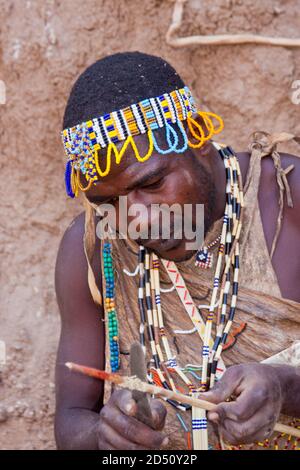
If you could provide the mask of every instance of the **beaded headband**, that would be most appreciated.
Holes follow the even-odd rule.
[[[160,154],[183,153],[188,147],[199,148],[214,135],[222,131],[223,127],[223,120],[217,115],[210,112],[198,112],[193,98],[188,86],[157,97],[146,99],[138,103],[77,125],[62,131],[62,138],[67,158],[65,177],[66,190],[69,197],[74,197],[78,195],[78,190],[86,191],[90,188],[92,183],[110,172],[112,152],[114,153],[116,164],[120,162],[128,146],[131,145],[132,149],[137,160],[144,163],[152,154],[154,149]],[[135,136],[147,133],[149,145],[146,155],[141,156],[133,138]],[[165,127],[166,148],[162,149],[158,144],[155,137],[155,130]],[[207,136],[201,125],[192,117],[195,112],[202,117],[208,132]],[[191,134],[198,143],[193,143],[188,140],[186,131],[181,122],[186,121]],[[80,171],[84,174],[88,184],[84,188],[80,181]],[[122,148],[117,150],[116,143],[124,141]],[[219,127],[215,128],[212,118],[217,120]],[[101,168],[103,160],[105,169]],[[100,151],[106,148],[106,153]]]

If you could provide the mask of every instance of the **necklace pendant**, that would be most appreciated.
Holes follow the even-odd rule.
[[[209,247],[205,246],[199,250],[196,255],[196,258],[195,265],[203,269],[210,269],[212,266],[213,258],[213,254],[209,252],[208,248]]]

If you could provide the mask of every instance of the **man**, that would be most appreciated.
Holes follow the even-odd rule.
[[[112,204],[118,214],[120,207],[119,196],[127,196],[128,214],[133,204],[143,204],[147,209],[140,219],[140,226],[151,228],[147,210],[154,204],[204,204],[205,241],[222,218],[226,204],[226,173],[218,149],[210,138],[222,128],[213,127],[209,114],[192,115],[193,102],[183,92],[184,103],[177,92],[184,89],[184,84],[173,68],[162,59],[135,52],[112,55],[96,62],[81,75],[72,89],[64,117],[65,145],[70,158],[66,174],[67,191],[72,197],[81,187],[89,204],[86,215],[79,215],[68,228],[61,242],[56,264],[56,289],[62,324],[57,361],[57,386],[56,435],[57,447],[64,449],[136,449],[183,448],[184,434],[190,435],[190,431],[183,426],[182,437],[170,417],[183,421],[167,402],[165,407],[160,400],[150,400],[154,425],[148,426],[138,419],[139,409],[129,392],[117,390],[107,395],[103,382],[69,372],[63,364],[70,361],[101,369],[109,367],[108,356],[113,354],[114,344],[119,355],[111,357],[110,368],[128,373],[127,355],[132,341],[138,337],[139,325],[136,280],[124,272],[135,266],[134,244],[119,239],[113,241],[113,259],[117,280],[112,286],[110,251],[100,254],[104,244],[96,237],[93,243],[82,244],[95,236],[93,207],[102,203]],[[299,319],[288,312],[300,311],[299,275],[300,271],[299,249],[300,169],[297,157],[283,153],[279,162],[275,144],[263,155],[264,145],[255,143],[251,156],[246,152],[237,154],[242,180],[247,182],[241,249],[242,298],[238,302],[237,321],[243,321],[247,312],[247,327],[238,339],[233,332],[227,338],[237,345],[227,353],[225,363],[232,366],[219,378],[218,384],[202,395],[217,405],[207,416],[220,438],[231,445],[252,443],[269,438],[280,413],[300,418],[300,378],[298,366],[276,363],[262,364],[258,362],[291,347],[299,335]],[[196,271],[193,258],[196,252],[188,250],[184,236],[178,240],[172,232],[170,238],[151,240],[141,236],[135,246],[142,245],[147,252],[154,253],[162,260],[178,263],[183,276],[187,267],[186,283],[194,300],[204,293],[210,269]],[[185,364],[199,361],[198,339],[185,318],[185,313],[175,291],[165,295],[166,329],[174,341],[171,348]],[[179,107],[172,113],[180,132],[178,137],[167,118],[155,132],[141,122],[135,106],[149,98],[158,121],[165,109],[157,100],[166,93],[165,99]],[[113,116],[120,124],[131,110],[136,119],[135,126],[146,129],[134,138],[138,151],[131,144],[122,152],[121,138],[115,140],[101,126]],[[70,129],[81,123],[87,123],[83,131],[93,125],[89,135],[95,152],[84,154],[87,134],[76,135]],[[107,341],[110,314],[115,315],[114,300],[117,304],[120,331]],[[112,305],[110,309],[97,305],[107,293],[107,284],[116,297],[108,296]],[[279,194],[284,202],[281,228],[277,223]],[[292,191],[293,209],[284,200],[282,187]],[[127,128],[126,141],[131,138],[128,121],[120,134]],[[270,326],[270,316],[264,315],[271,306],[274,317]],[[278,226],[280,231],[272,251],[272,241]],[[74,171],[73,165],[78,155],[83,159]],[[281,169],[294,166],[293,171],[288,175]],[[253,157],[268,155],[259,163]],[[102,269],[100,257],[108,256]],[[287,333],[281,329],[291,320]],[[286,319],[281,318],[281,311],[288,311]],[[127,108],[123,114],[109,114]],[[194,449],[197,434],[193,428]],[[167,367],[165,377],[174,370]],[[270,337],[268,346],[265,336],[268,332]],[[274,158],[277,163],[277,173],[273,163]],[[220,241],[220,234],[212,244]],[[109,149],[105,158],[103,150]],[[268,253],[272,252],[272,264]],[[238,322],[237,328],[244,329]],[[226,354],[226,341],[223,346]]]

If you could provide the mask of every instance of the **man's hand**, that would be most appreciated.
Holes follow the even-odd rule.
[[[150,403],[155,430],[137,420],[135,417],[137,412],[137,405],[129,391],[125,390],[117,390],[112,395],[108,402],[102,409],[100,413],[100,420],[97,431],[98,437],[98,445],[100,450],[127,450],[158,449],[162,446],[166,446],[168,442],[167,437],[161,431],[164,427],[166,415],[166,409],[162,403],[158,400],[151,400]]]
[[[264,440],[270,436],[280,413],[283,402],[283,393],[279,377],[276,368],[268,365],[258,364],[243,364],[230,367],[224,374],[221,379],[212,390],[203,394],[203,398],[217,404],[215,408],[208,413],[208,419],[217,424],[222,438],[226,441],[233,445],[251,443]],[[225,401],[231,398],[235,401]]]

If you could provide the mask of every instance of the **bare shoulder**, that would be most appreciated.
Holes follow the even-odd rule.
[[[284,212],[285,216],[293,226],[300,230],[300,156],[289,154],[290,153],[279,152],[281,159],[281,165],[284,170],[292,166],[293,168],[287,174],[287,181],[291,190],[293,202],[293,208],[288,208],[286,201],[286,196],[284,199]],[[262,171],[261,174],[260,191],[261,211],[263,207],[267,207],[269,211],[273,206],[274,212],[274,221],[276,221],[278,210],[278,202],[279,192],[277,180],[276,171],[272,157],[270,155],[262,158],[261,167]],[[238,152],[238,156],[243,177],[243,181],[246,181],[250,160],[250,153],[246,151],[247,152]]]
[[[293,168],[287,174],[287,180],[289,184],[291,192],[293,203],[293,218],[299,227],[300,229],[300,219],[299,215],[300,211],[300,153],[299,156],[280,152],[281,162],[283,170],[285,170],[293,166]]]
[[[295,226],[300,230],[300,220],[299,216],[300,206],[300,157],[288,153],[280,152],[279,153],[281,160],[281,166],[283,170],[290,170],[286,172],[286,179],[290,189],[293,203],[293,207],[288,207],[286,195],[284,197],[284,213],[290,223]],[[278,201],[279,195],[279,190],[276,171],[273,160],[271,156],[267,156],[262,159],[262,170],[263,194],[265,201],[270,208],[273,200]],[[276,207],[278,207],[278,203],[276,201]]]
[[[67,267],[71,265],[74,267],[82,267],[83,263],[84,252],[83,247],[84,225],[84,213],[81,213],[71,222],[65,231],[60,243],[57,258],[56,271],[58,275],[65,276]]]
[[[290,187],[294,205],[294,209],[291,213],[298,221],[300,226],[300,219],[299,215],[300,207],[300,152],[299,156],[283,152],[279,152],[281,159],[281,165],[284,170],[292,166],[293,168],[287,174],[287,180]],[[276,171],[273,160],[271,156],[267,156],[262,159],[261,165],[262,169],[261,185],[263,188],[263,194],[265,199],[278,199],[278,186],[276,174]],[[250,153],[246,151],[237,153],[238,156],[244,181],[246,180],[249,167],[250,157]]]
[[[76,217],[70,224],[66,230],[61,240],[57,256],[55,272],[55,283],[56,293],[61,315],[67,315],[71,303],[75,300],[81,304],[90,305],[93,301],[89,289],[87,278],[87,264],[84,251],[83,243],[85,214],[83,212]],[[100,292],[101,290],[100,257],[99,250],[95,250],[99,259],[93,259],[93,267]]]
[[[62,237],[57,256],[55,274],[55,283],[56,293],[61,319],[61,331],[57,355],[56,368],[56,431],[57,437],[65,430],[66,410],[74,408],[81,408],[99,411],[102,405],[103,395],[103,383],[77,374],[71,374],[64,365],[67,362],[74,362],[102,369],[105,367],[105,357],[104,324],[101,320],[103,316],[103,309],[94,303],[88,286],[87,265],[83,243],[85,214],[82,213],[72,221]],[[100,268],[100,250],[95,250],[99,260],[95,259],[92,266],[101,291]]]

